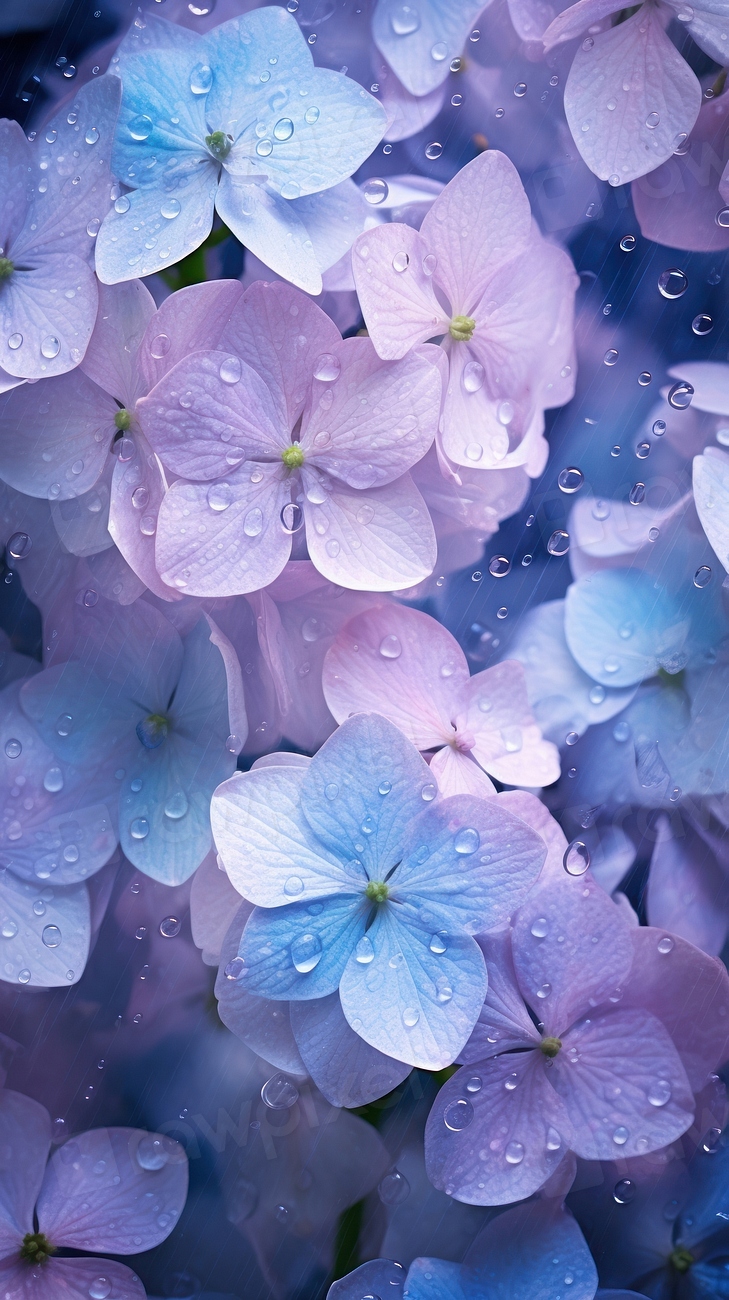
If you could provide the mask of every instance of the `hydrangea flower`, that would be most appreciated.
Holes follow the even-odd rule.
[[[415,749],[393,725],[377,715],[359,715],[340,726],[306,768],[273,768],[237,775],[215,792],[211,812],[215,841],[233,885],[256,906],[245,927],[239,950],[241,986],[258,996],[281,1001],[324,998],[338,990],[344,1016],[355,1032],[385,1055],[437,1070],[452,1061],[468,1037],[486,989],[486,966],[472,935],[501,923],[539,873],[545,850],[539,836],[495,802],[464,795],[440,801],[429,769]]]
[[[503,154],[489,149],[464,167],[439,195],[417,231],[399,223],[385,224],[358,237],[352,255],[355,281],[368,331],[381,358],[402,358],[418,343],[441,337],[447,378],[440,448],[455,465],[485,468],[524,465],[531,475],[541,474],[548,450],[543,439],[544,409],[568,402],[574,392],[575,372],[572,318],[577,278],[568,255],[545,240],[532,220],[529,203],[515,167]]]
[[[0,1096],[0,1129],[3,1157],[0,1173],[0,1287],[4,1296],[59,1300],[84,1300],[108,1297],[120,1300],[144,1300],[146,1292],[139,1278],[126,1266],[114,1260],[80,1256],[54,1258],[60,1247],[133,1256],[161,1244],[174,1228],[186,1201],[188,1181],[187,1159],[181,1146],[171,1139],[131,1128],[100,1128],[77,1135],[53,1152],[49,1162],[52,1123],[48,1112],[38,1101],[6,1089]]]
[[[160,19],[145,18],[144,43],[126,42],[113,66],[123,81],[122,105],[113,158],[115,172],[132,191],[116,201],[99,234],[96,265],[99,278],[109,284],[164,269],[197,248],[209,234],[215,209],[238,239],[273,270],[312,293],[321,292],[321,271],[315,246],[325,246],[332,230],[332,262],[342,255],[341,216],[352,220],[351,240],[358,197],[352,191],[339,196],[334,189],[354,172],[375,147],[385,128],[385,111],[365,90],[338,72],[314,67],[311,51],[292,15],[273,5],[233,19],[201,36]]]
[[[370,1260],[330,1287],[326,1300],[358,1300],[365,1294],[385,1294],[397,1300],[499,1300],[503,1297],[517,1297],[521,1300],[540,1300],[561,1294],[565,1285],[570,1286],[569,1295],[576,1300],[593,1300],[597,1286],[597,1271],[581,1231],[571,1214],[560,1205],[542,1200],[513,1208],[486,1225],[477,1235],[461,1264],[428,1257],[414,1259],[406,1273],[402,1265],[385,1259]]]
[[[291,554],[294,537],[304,527],[309,557],[327,580],[353,589],[385,591],[412,586],[432,570],[436,555],[434,531],[424,503],[408,472],[432,444],[438,420],[442,380],[430,356],[417,351],[395,363],[382,362],[368,339],[342,339],[332,321],[313,302],[287,284],[258,282],[244,293],[213,351],[196,351],[177,364],[137,406],[143,432],[174,481],[160,505],[156,542],[156,564],[163,581],[188,595],[226,596],[259,590],[279,575]]]
[[[98,553],[114,543],[144,584],[163,599],[177,600],[180,593],[161,582],[154,563],[157,512],[165,490],[165,480],[140,428],[136,403],[190,348],[214,346],[242,287],[235,282],[221,281],[188,287],[169,297],[156,312],[151,294],[139,280],[119,286],[99,285],[99,310],[92,338],[82,365],[69,374],[13,390],[0,399],[0,477],[23,493],[50,500],[57,529],[68,549],[82,556]]]
[[[686,1300],[703,1300],[707,1296],[722,1297],[726,1290],[726,1254],[729,1237],[725,1216],[728,1161],[726,1143],[716,1130],[704,1134],[705,1141],[689,1161],[667,1159],[662,1169],[645,1162],[630,1162],[628,1170],[631,1187],[629,1211],[615,1201],[614,1190],[625,1176],[625,1166],[607,1166],[603,1185],[571,1194],[570,1203],[595,1254],[601,1280],[606,1286],[639,1288],[651,1297],[678,1294]]]
[[[726,841],[726,826],[714,816],[718,810],[716,801],[711,809],[703,809],[692,818],[690,808],[682,807],[680,820],[674,827],[665,813],[658,817],[646,893],[646,915],[650,925],[667,929],[679,935],[711,955],[718,956],[723,949],[729,930],[729,853]]]
[[[616,187],[654,170],[684,144],[695,123],[701,106],[702,92],[698,79],[666,33],[667,24],[677,17],[707,55],[721,63],[727,59],[729,28],[724,4],[688,5],[679,0],[649,0],[627,17],[617,0],[579,0],[556,17],[543,35],[546,50],[588,32],[574,57],[564,94],[565,113],[575,142],[586,163],[595,174]],[[612,26],[602,26],[614,14],[619,15]]]
[[[93,776],[103,789],[106,804],[119,824],[119,840],[126,857],[143,872],[167,884],[178,884],[191,875],[210,849],[209,799],[217,783],[232,772],[247,729],[239,664],[229,642],[210,619],[201,617],[183,639],[167,618],[141,599],[127,609],[100,599],[88,609],[80,604],[74,629],[75,653],[65,662],[56,661],[21,687],[20,706],[56,757]],[[49,873],[59,867],[57,850],[48,863]],[[18,813],[19,830],[25,834],[24,819]]]
[[[658,168],[632,182],[632,201],[642,234],[648,239],[670,247],[703,252],[722,251],[729,247],[729,229],[718,216],[726,207],[729,196],[724,180],[728,128],[729,94],[724,93],[703,103],[687,141]]]
[[[388,606],[367,610],[349,620],[337,635],[325,659],[322,680],[326,702],[339,723],[356,712],[378,712],[389,718],[421,751],[435,750],[429,766],[443,795],[472,794],[487,797],[496,791],[487,774],[510,785],[547,786],[559,778],[559,756],[553,744],[543,740],[529,708],[523,668],[511,659],[470,677],[466,657],[454,637],[436,620],[416,610]]]
[[[106,76],[80,89],[74,100],[54,115],[31,144],[16,121],[4,120],[0,124],[0,174],[3,196],[0,248],[0,391],[13,385],[15,378],[38,379],[67,372],[83,359],[93,329],[97,308],[97,284],[92,270],[94,242],[110,202],[111,177],[109,167],[113,131],[119,109],[120,89],[116,78]]]
[[[551,848],[543,878],[514,918],[511,930],[480,938],[491,976],[483,1010],[468,1046],[460,1053],[463,1068],[444,1085],[432,1110],[426,1130],[426,1156],[431,1181],[459,1199],[475,1204],[503,1204],[528,1196],[546,1182],[569,1149],[588,1161],[646,1154],[667,1145],[692,1126],[694,1097],[729,1050],[729,1037],[718,1029],[729,1008],[729,978],[723,966],[683,941],[653,929],[635,926],[585,873],[579,854],[541,809],[541,829]],[[510,798],[518,809],[525,796],[515,792]]]

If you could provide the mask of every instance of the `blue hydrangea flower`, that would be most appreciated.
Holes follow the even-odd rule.
[[[566,1289],[571,1300],[593,1300],[597,1286],[597,1271],[581,1231],[571,1214],[565,1211],[556,1197],[518,1205],[488,1223],[475,1238],[462,1264],[429,1257],[415,1258],[406,1272],[402,1265],[385,1259],[370,1260],[331,1286],[326,1300],[357,1300],[366,1295],[386,1295],[392,1300],[470,1300],[556,1300]]]
[[[77,612],[74,656],[67,662],[53,665],[26,682],[20,693],[21,706],[56,757],[87,773],[102,789],[105,804],[119,820],[119,840],[126,856],[138,869],[163,883],[180,884],[192,874],[211,847],[209,800],[214,787],[235,769],[236,755],[245,741],[246,725],[239,664],[231,645],[211,621],[202,617],[183,638],[163,615],[140,599],[126,608],[101,599],[92,609]]]
[[[256,906],[247,923],[239,947],[242,986],[261,997],[285,1000],[324,998],[338,989],[344,1015],[355,1032],[384,1054],[420,1067],[440,1069],[454,1060],[475,1024],[487,987],[486,967],[473,935],[503,923],[536,878],[546,855],[542,838],[501,806],[498,798],[483,800],[466,794],[441,800],[428,766],[402,732],[377,714],[360,714],[344,723],[317,753],[308,768],[265,768],[234,776],[214,793],[211,811],[214,838],[233,885]]]
[[[174,263],[199,246],[211,230],[214,209],[242,243],[276,272],[312,294],[321,292],[321,270],[343,255],[341,226],[351,207],[351,242],[361,227],[361,199],[355,187],[337,190],[373,150],[385,131],[384,109],[356,83],[336,71],[314,67],[311,52],[294,18],[284,8],[266,7],[230,21],[199,37],[182,27],[148,17],[142,31],[134,29],[122,45],[112,68],[122,77],[123,98],[113,157],[116,173],[133,191],[119,198],[103,224],[97,246],[97,272],[101,281],[112,283],[155,272]],[[331,243],[331,261],[326,261],[326,244]]]

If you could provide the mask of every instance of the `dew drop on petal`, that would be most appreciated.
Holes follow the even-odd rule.
[[[623,1125],[619,1125],[615,1129],[612,1135],[612,1139],[615,1144],[622,1147],[627,1142],[630,1135],[628,1129]]]
[[[582,876],[589,869],[591,859],[589,849],[583,840],[575,839],[568,845],[563,857],[563,865],[566,872],[572,876]]]
[[[290,946],[290,952],[293,965],[299,973],[306,974],[313,970],[318,964],[322,956],[322,945],[318,935],[306,933],[297,938]]]
[[[219,375],[221,380],[228,385],[235,385],[240,381],[242,373],[242,364],[240,358],[232,355],[224,359],[221,363],[219,369]]]
[[[523,1144],[515,1140],[511,1140],[506,1146],[504,1151],[504,1155],[507,1163],[511,1165],[516,1165],[521,1163],[524,1158],[525,1152]]]
[[[382,203],[387,199],[389,192],[389,188],[385,180],[381,178],[371,178],[365,182],[363,189],[363,193],[367,202],[374,206]]]
[[[392,660],[397,659],[402,655],[402,646],[398,637],[393,634],[389,634],[382,639],[379,646],[379,653],[383,658]]]
[[[473,1106],[468,1100],[460,1099],[450,1103],[445,1109],[443,1116],[446,1127],[452,1131],[459,1132],[466,1128],[472,1123],[474,1116]]]
[[[341,371],[341,364],[338,357],[334,354],[330,353],[322,353],[317,358],[314,367],[313,375],[316,379],[326,383],[333,383],[339,378]]]
[[[476,852],[480,846],[481,842],[480,835],[477,829],[466,827],[458,831],[454,838],[454,848],[457,854],[465,856],[470,855]]]
[[[669,936],[664,936],[657,942],[657,950],[660,954],[665,955],[669,954],[674,949],[674,940]]]

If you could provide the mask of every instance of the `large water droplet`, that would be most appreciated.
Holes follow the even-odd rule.
[[[129,133],[134,141],[140,142],[145,141],[149,136],[153,128],[153,123],[150,117],[141,113],[130,120],[128,127]]]
[[[41,343],[41,352],[43,356],[48,359],[53,359],[60,353],[60,341],[54,336],[46,336]]]
[[[366,201],[372,205],[378,205],[382,203],[387,199],[389,192],[389,188],[385,180],[380,178],[371,178],[364,183],[363,192]]]
[[[663,297],[670,300],[674,300],[682,296],[688,288],[688,278],[684,272],[678,268],[669,268],[661,273],[658,280],[658,289]]]
[[[165,802],[164,809],[165,816],[171,820],[179,820],[185,816],[189,808],[189,804],[187,796],[181,789],[172,793]]]
[[[290,946],[291,958],[294,966],[299,973],[305,974],[313,970],[318,964],[322,956],[322,945],[318,935],[307,933],[298,937]]]
[[[240,358],[232,355],[224,359],[220,365],[219,370],[219,375],[222,381],[229,385],[235,385],[240,381],[242,373],[242,364]]]
[[[379,648],[379,652],[382,657],[392,660],[399,658],[402,653],[402,646],[398,637],[393,634],[389,634],[382,639]]]
[[[504,1155],[507,1163],[511,1165],[515,1165],[519,1164],[523,1161],[525,1152],[523,1144],[515,1140],[511,1140],[505,1147]]]
[[[477,851],[480,846],[480,836],[479,831],[473,828],[467,827],[458,831],[454,839],[454,848],[456,852],[461,855],[470,855]]]
[[[326,383],[333,383],[338,379],[341,371],[341,365],[337,355],[330,353],[322,353],[317,358],[314,367],[313,375],[316,379]]]
[[[190,75],[190,90],[195,95],[200,95],[207,94],[212,87],[213,81],[213,73],[211,67],[204,63],[198,63],[193,69]]]
[[[266,1081],[261,1089],[261,1097],[265,1105],[272,1110],[288,1110],[299,1100],[299,1092],[292,1080],[284,1073],[278,1072]]]
[[[559,557],[563,556],[568,552],[570,543],[569,534],[563,530],[555,530],[551,535],[547,543],[547,549],[550,555]]]
[[[579,490],[582,486],[584,482],[584,474],[578,467],[568,467],[559,472],[558,478],[558,486],[565,494],[571,494]]]
[[[42,940],[45,946],[52,949],[58,947],[62,941],[62,935],[58,926],[50,924],[44,927],[42,934]]]
[[[375,956],[375,951],[372,942],[366,934],[358,942],[355,949],[355,957],[357,962],[365,965],[371,963]]]
[[[406,1200],[410,1192],[410,1184],[403,1174],[395,1168],[383,1178],[378,1187],[378,1194],[382,1203],[391,1206],[400,1205]],[[364,1296],[361,1300],[367,1300]]]
[[[451,1103],[445,1108],[443,1117],[446,1127],[452,1131],[459,1132],[466,1128],[473,1122],[474,1112],[472,1104],[467,1099],[460,1099]]]
[[[136,1153],[136,1159],[141,1168],[147,1171],[158,1171],[167,1165],[169,1158],[169,1154],[165,1144],[165,1139],[147,1133],[140,1141]]]
[[[417,8],[413,5],[403,3],[397,5],[390,14],[390,22],[393,32],[397,36],[405,36],[410,35],[420,29],[421,21]]]
[[[668,399],[669,405],[678,410],[685,410],[690,406],[694,393],[694,387],[687,381],[678,381],[671,386],[668,395]]]
[[[566,872],[573,876],[582,876],[589,868],[591,859],[589,849],[583,841],[575,839],[568,846],[563,857],[563,865]]]
[[[263,515],[260,508],[255,507],[248,511],[244,519],[243,528],[244,533],[249,537],[256,537],[262,532],[263,526]]]

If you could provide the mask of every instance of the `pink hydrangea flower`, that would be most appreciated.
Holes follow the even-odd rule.
[[[546,838],[550,850],[540,880],[514,918],[510,929],[479,939],[489,962],[490,982],[481,1017],[460,1058],[464,1067],[441,1089],[426,1128],[426,1157],[431,1181],[459,1199],[472,1204],[504,1204],[527,1197],[546,1182],[569,1149],[588,1161],[645,1155],[669,1144],[690,1128],[694,1117],[694,1097],[728,1053],[729,976],[722,965],[683,940],[656,929],[632,924],[625,909],[618,907],[589,876],[568,874],[580,865],[558,826],[532,796],[514,792],[502,796]]]
[[[515,167],[502,153],[487,150],[462,169],[438,196],[418,231],[395,222],[360,235],[353,248],[354,276],[367,327],[380,357],[395,360],[423,341],[441,337],[446,378],[440,449],[455,465],[484,468],[524,465],[532,476],[542,473],[548,449],[543,439],[544,409],[564,404],[574,393],[573,300],[578,281],[569,256],[543,238],[531,217],[530,206]]]
[[[130,1128],[102,1128],[80,1134],[56,1149],[48,1162],[51,1143],[51,1120],[47,1110],[33,1099],[8,1089],[0,1095],[0,1135],[2,1154],[0,1213],[0,1293],[9,1300],[139,1300],[147,1295],[141,1281],[129,1268],[113,1260],[86,1257],[54,1258],[59,1247],[134,1255],[157,1246],[170,1235],[186,1202],[188,1178],[187,1156],[176,1141]]]
[[[432,570],[436,554],[435,534],[425,505],[408,472],[423,456],[435,437],[442,381],[429,356],[419,350],[396,362],[381,361],[368,339],[342,339],[332,321],[309,298],[285,283],[258,283],[245,292],[213,350],[193,352],[170,371],[137,406],[143,431],[173,482],[159,509],[155,564],[164,582],[190,595],[227,596],[259,590],[279,575],[292,553],[292,538],[303,526],[310,560],[328,580],[353,589],[385,591],[413,586]]]
[[[612,26],[606,24],[623,9],[620,0],[579,0],[556,17],[543,36],[546,50],[585,34],[576,52],[565,88],[564,107],[570,129],[585,162],[595,174],[616,187],[654,170],[684,144],[696,121],[703,97],[699,80],[665,32],[669,22],[678,17],[703,51],[720,62],[725,62],[729,40],[729,22],[722,6],[710,0],[704,4],[687,4],[680,0],[649,0],[627,17],[618,16]]]
[[[389,718],[422,751],[435,750],[430,765],[443,795],[468,793],[486,797],[496,792],[489,776],[511,785],[544,786],[558,779],[560,770],[557,746],[543,739],[528,703],[523,665],[508,660],[470,677],[466,658],[457,641],[436,619],[407,607],[385,606],[368,610],[352,619],[341,629],[325,659],[322,680],[325,698],[338,723],[356,712],[378,712]]]

